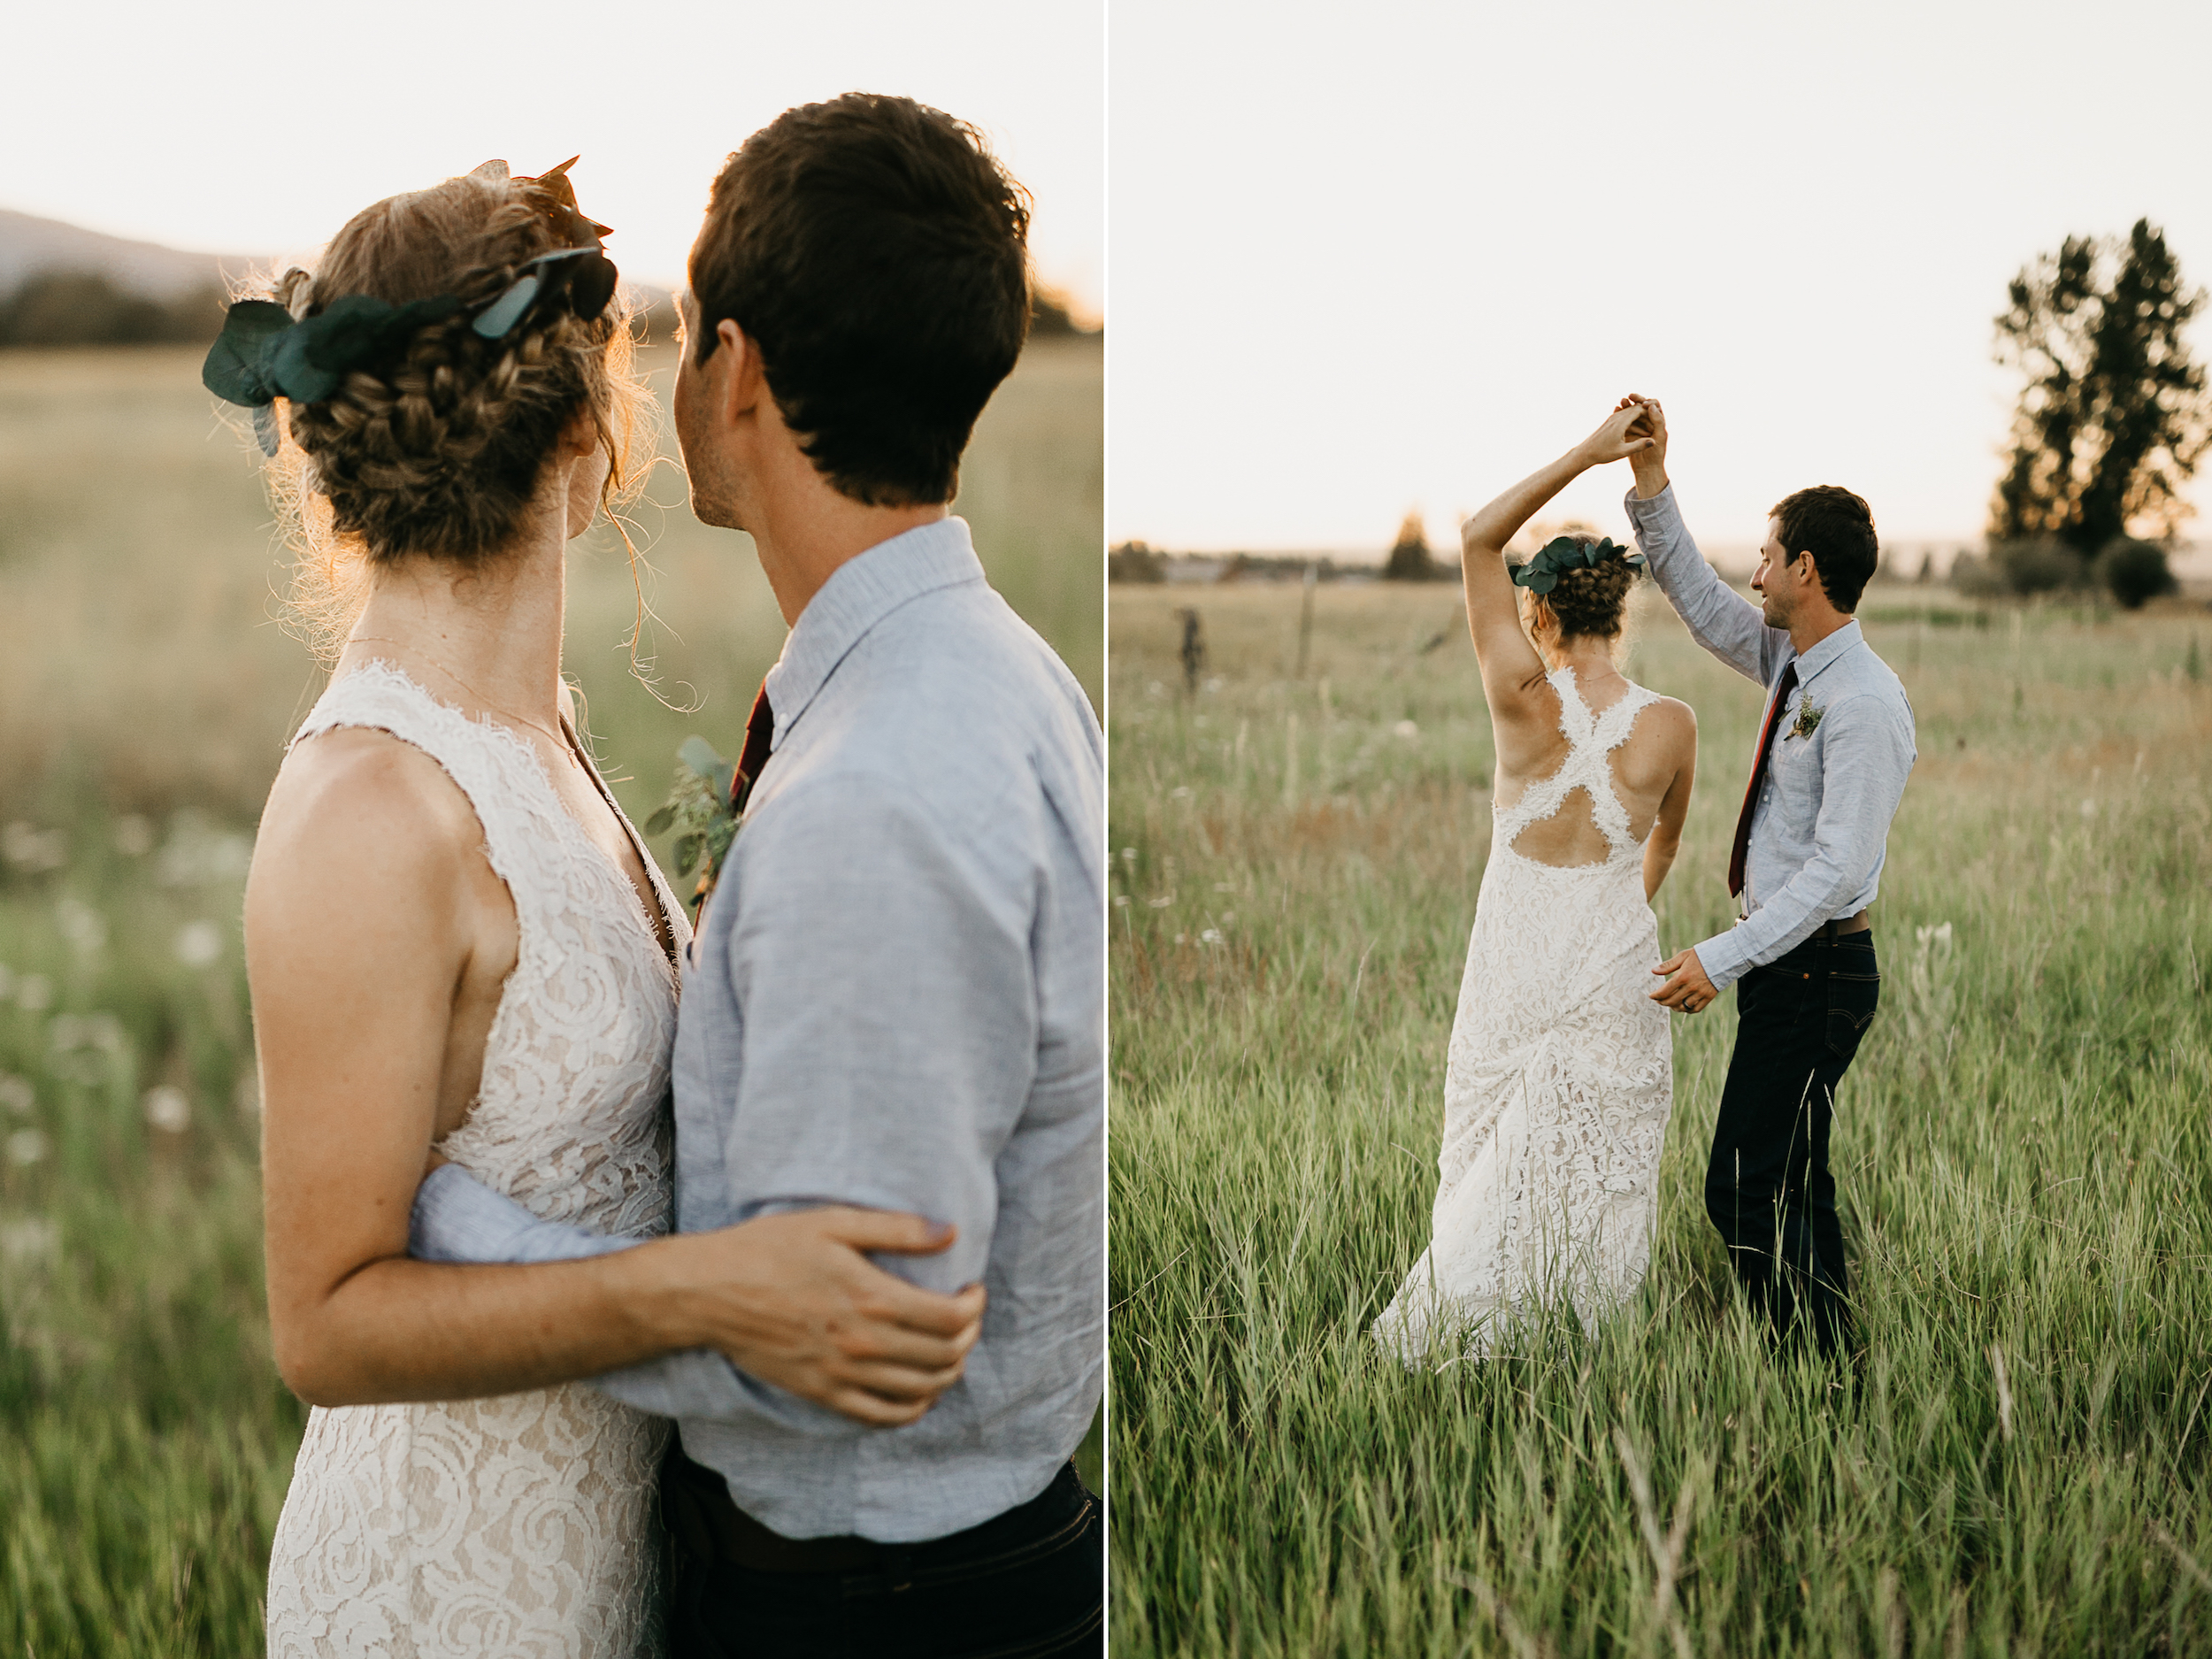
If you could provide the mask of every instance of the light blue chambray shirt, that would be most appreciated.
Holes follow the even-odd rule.
[[[880,543],[840,567],[806,606],[767,680],[775,742],[686,964],[674,1067],[677,1226],[685,1233],[723,1227],[766,1212],[838,1203],[914,1212],[958,1225],[958,1241],[941,1256],[881,1258],[888,1271],[941,1292],[983,1279],[989,1305],[963,1379],[916,1425],[873,1429],[746,1376],[712,1352],[682,1353],[596,1379],[608,1394],[678,1420],[686,1453],[723,1474],[739,1507],[787,1537],[856,1534],[887,1543],[933,1539],[978,1524],[1041,1494],[1079,1443],[1100,1402],[1103,1370],[1104,830],[1102,737],[1083,692],[1063,664],[987,583],[964,521],[952,517]],[[547,1223],[446,1164],[422,1184],[412,1217],[411,1252],[432,1260],[525,1262],[573,1257],[634,1244]]]
[[[1855,618],[1798,657],[1787,631],[1767,626],[1760,608],[1731,589],[1704,559],[1684,526],[1671,486],[1648,500],[1629,491],[1624,504],[1647,567],[1698,642],[1721,661],[1769,688],[1769,704],[1786,664],[1798,660],[1798,683],[1776,725],[1772,754],[1754,808],[1745,868],[1745,920],[1694,948],[1714,987],[1724,989],[1755,964],[1772,962],[1802,942],[1827,920],[1851,916],[1875,902],[1886,855],[1886,834],[1916,755],[1914,718],[1901,680],[1867,644]],[[1792,730],[1808,704],[1819,714],[1809,737]]]

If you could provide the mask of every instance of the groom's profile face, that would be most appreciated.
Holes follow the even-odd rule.
[[[703,367],[697,361],[698,314],[695,298],[687,287],[676,296],[680,317],[679,363],[672,402],[674,424],[687,473],[693,512],[703,523],[721,527],[739,527],[730,458],[717,430],[726,388],[721,381],[731,367],[731,353],[717,349]]]
[[[1788,628],[1793,610],[1791,579],[1797,573],[1781,541],[1781,525],[1778,518],[1769,518],[1765,540],[1760,548],[1760,558],[1749,586],[1761,595],[1763,620],[1770,627]]]

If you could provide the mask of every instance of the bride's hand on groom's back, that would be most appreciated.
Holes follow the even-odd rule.
[[[933,1255],[951,1245],[956,1231],[910,1215],[835,1206],[761,1217],[726,1229],[663,1241],[685,1252],[685,1296],[700,1331],[698,1345],[714,1348],[749,1375],[871,1425],[895,1426],[917,1421],[962,1374],[966,1355],[979,1335],[986,1294],[979,1284],[950,1296],[920,1289],[876,1266],[864,1252]]]

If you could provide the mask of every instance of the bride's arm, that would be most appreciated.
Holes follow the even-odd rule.
[[[1544,675],[1543,664],[1522,629],[1515,588],[1503,560],[1504,547],[1531,518],[1586,469],[1634,455],[1651,441],[1625,435],[1640,415],[1639,408],[1616,410],[1598,429],[1561,457],[1517,483],[1466,520],[1462,528],[1462,572],[1470,629],[1492,708]]]
[[[437,1122],[457,998],[479,953],[497,941],[482,926],[480,831],[465,799],[427,757],[395,743],[327,748],[319,741],[294,753],[265,812],[245,902],[248,959],[265,1094],[264,1172],[270,1314],[279,1370],[302,1398],[324,1405],[484,1396],[565,1381],[685,1348],[717,1348],[764,1375],[784,1370],[807,1395],[875,1423],[911,1421],[955,1379],[977,1329],[980,1291],[949,1298],[921,1291],[874,1267],[841,1233],[858,1228],[864,1248],[934,1250],[947,1242],[916,1217],[773,1217],[724,1232],[660,1240],[585,1260],[526,1266],[449,1266],[408,1259],[408,1218]]]
[[[1665,879],[1677,856],[1694,785],[1696,757],[1696,734],[1694,717],[1690,715],[1688,752],[1668,788],[1645,845],[1643,876],[1647,903],[1651,902]]]

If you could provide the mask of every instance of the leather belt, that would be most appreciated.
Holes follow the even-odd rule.
[[[1869,931],[1871,926],[1870,910],[1863,910],[1848,917],[1834,918],[1824,924],[1815,937],[1825,941],[1831,941],[1839,937],[1851,935]]]

